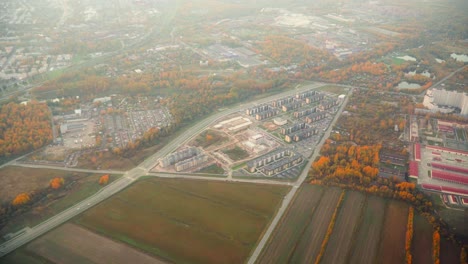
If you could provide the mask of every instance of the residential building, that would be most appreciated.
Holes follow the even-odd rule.
[[[200,149],[194,147],[190,147],[171,154],[165,157],[160,160],[161,167],[167,167],[171,165],[173,165],[183,160],[188,159],[197,155],[201,153]]]

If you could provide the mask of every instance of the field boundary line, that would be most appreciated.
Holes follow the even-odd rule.
[[[323,240],[322,243],[320,251],[314,263],[319,264],[322,258],[327,246],[330,237],[333,231],[336,220],[338,213],[340,210],[344,200],[346,193],[347,193],[345,189],[343,189],[337,204],[334,212],[330,221],[327,231]]]

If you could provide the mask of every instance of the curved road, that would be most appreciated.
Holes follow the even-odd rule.
[[[291,185],[291,183],[261,179],[257,180],[247,180],[209,177],[172,175],[159,173],[148,173],[161,158],[172,152],[177,148],[190,140],[202,131],[207,128],[210,124],[227,115],[238,112],[251,105],[264,103],[276,99],[293,94],[300,91],[317,88],[324,85],[323,83],[316,83],[288,91],[252,102],[238,105],[220,112],[215,113],[194,125],[188,129],[160,150],[148,158],[136,167],[126,172],[122,177],[103,188],[97,193],[32,228],[0,245],[0,257],[3,256],[63,223],[67,221],[91,207],[99,203],[127,187],[140,177],[147,175],[161,177],[184,178],[214,180],[226,180],[260,183],[282,184]],[[280,211],[275,218],[280,218],[295,192],[290,192],[284,202]],[[309,169],[306,168],[294,185],[293,191],[297,189],[305,178]],[[63,169],[87,172],[105,173],[105,171],[99,171],[63,168]],[[123,173],[118,171],[107,171],[110,173]],[[271,233],[270,226],[268,236]],[[39,165],[28,165],[31,167]],[[20,166],[29,166],[23,164]]]

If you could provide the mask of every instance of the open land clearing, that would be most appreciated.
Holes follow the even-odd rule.
[[[74,172],[69,172],[60,170],[28,168],[11,166],[0,169],[0,186],[8,186],[12,182],[17,183],[17,188],[5,188],[0,192],[1,202],[10,203],[13,198],[9,198],[10,195],[16,195],[22,192],[31,192],[42,189],[47,188],[51,179],[57,177],[63,177],[65,181],[64,187],[58,190],[51,191],[46,197],[34,204],[30,210],[12,217],[5,225],[0,228],[0,236],[16,232],[26,227],[32,227],[48,219],[54,215],[87,198],[99,191],[103,186],[99,184],[99,179],[104,174],[98,174]],[[109,183],[117,179],[121,175],[110,175]]]
[[[26,255],[22,259],[28,256],[41,259],[46,260],[46,263],[67,264],[96,263],[112,263],[116,264],[137,263],[145,264],[156,263],[165,263],[154,257],[139,251],[123,243],[118,242],[92,232],[74,224],[67,223],[39,238],[25,246],[18,254]],[[18,261],[20,256],[13,254],[5,259],[6,262],[14,263]]]
[[[363,212],[364,215],[356,235],[354,246],[350,260],[350,263],[362,264],[367,263],[373,263],[376,256],[378,244],[380,237],[381,230],[383,225],[385,204],[385,200],[379,197],[373,196],[368,196],[366,202]]]
[[[399,202],[392,202],[388,203],[388,207],[386,210],[385,221],[381,236],[381,241],[378,255],[379,257],[379,262],[391,264],[392,263],[403,263],[405,259],[405,240],[407,223],[408,211],[408,207],[405,203]]]
[[[414,226],[412,247],[413,263],[418,264],[432,263],[432,250],[427,250],[432,248],[432,240],[433,228],[430,224],[424,217],[419,214],[414,214],[414,220],[413,226]]]
[[[74,177],[83,178],[92,174],[86,173],[70,172],[58,170],[29,168],[12,166],[8,166],[0,169],[0,186],[2,186],[2,190],[0,193],[0,202],[11,202],[19,193],[32,191],[48,187],[50,180],[56,177],[63,177],[66,182],[68,177]]]
[[[355,232],[354,232],[358,224],[365,199],[365,195],[358,192],[347,192],[341,209],[338,215],[333,232],[330,238],[321,263],[331,263],[338,264],[347,262],[352,244],[352,238]]]
[[[278,225],[269,242],[260,255],[258,263],[286,263],[293,251],[300,238],[305,227],[309,222],[311,217],[319,203],[323,193],[324,188],[318,186],[305,184],[301,187],[294,200]]]
[[[273,216],[289,188],[280,186],[170,179],[147,178],[135,184],[76,218],[75,222],[99,233],[124,242],[167,260],[171,262],[210,263],[241,263],[245,261]]]
[[[328,228],[330,221],[338,203],[342,190],[338,188],[327,188],[310,222],[304,232],[291,259],[291,263],[314,263],[320,251],[322,243]]]

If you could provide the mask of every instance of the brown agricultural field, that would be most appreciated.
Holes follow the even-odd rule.
[[[413,263],[416,264],[424,264],[432,262],[432,239],[433,229],[431,225],[424,217],[417,213],[414,214],[413,233],[412,249]]]
[[[138,182],[115,196],[81,215],[77,218],[76,222],[90,229],[126,243],[158,256],[171,262],[184,263],[240,263],[245,262],[276,211],[281,201],[289,188],[281,186],[199,181],[171,179],[148,178]]]
[[[165,263],[154,257],[137,250],[123,243],[117,242],[108,238],[101,236],[79,226],[73,224],[67,223],[28,244],[20,254],[26,255],[45,260],[50,263],[61,264],[102,263],[127,264],[127,263],[152,264]],[[18,255],[8,255],[5,261],[10,261],[14,263],[22,257]]]
[[[318,255],[324,238],[329,226],[330,220],[337,206],[342,190],[338,188],[327,188],[310,222],[302,235],[300,240],[290,260],[291,263],[314,263]]]
[[[450,241],[447,240],[441,237],[440,242],[440,263],[443,264],[455,264],[460,263],[460,253],[461,249]]]
[[[322,187],[314,185],[305,184],[301,186],[295,198],[287,211],[279,223],[266,246],[263,250],[257,261],[259,263],[286,263],[288,260],[298,242],[305,227],[309,222],[320,200],[324,190]]]
[[[353,240],[353,236],[357,227],[363,208],[364,202],[366,198],[365,195],[359,192],[352,191],[348,191],[344,201],[338,214],[334,229],[329,241],[323,257],[320,263],[331,263],[338,264],[347,262]]]
[[[386,211],[385,217],[385,221],[381,236],[381,240],[378,252],[378,262],[384,264],[404,263],[405,257],[405,240],[407,224],[408,210],[408,205],[401,202],[389,201]]]
[[[356,234],[355,242],[351,251],[350,259],[349,263],[354,264],[369,264],[374,263],[374,259],[376,258],[377,251],[384,219],[384,212],[386,201],[382,198],[375,196],[368,196],[366,202],[361,223]],[[404,244],[404,240],[400,242]]]

